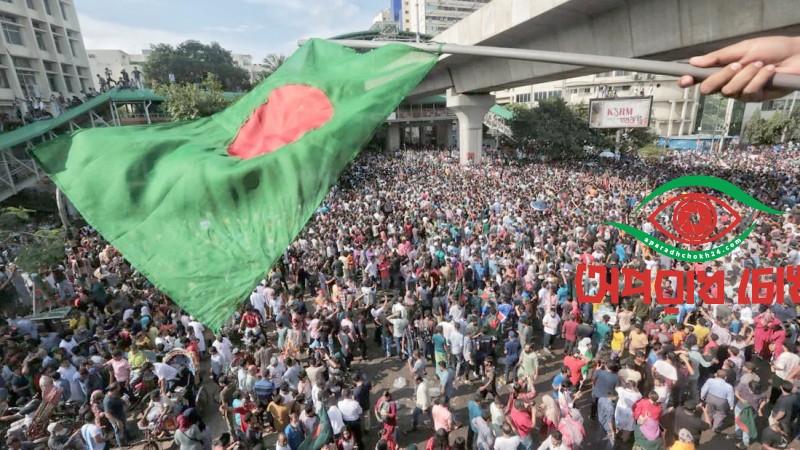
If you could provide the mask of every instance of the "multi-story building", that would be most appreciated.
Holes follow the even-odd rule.
[[[401,4],[398,0],[393,0],[392,6],[393,14],[400,17],[402,30],[432,35],[437,35],[491,1],[489,0],[402,0]],[[400,14],[395,13],[397,6],[401,6]]]
[[[0,112],[15,118],[18,110],[24,111],[39,98],[54,116],[61,110],[52,102],[59,94],[67,98],[80,94],[93,86],[92,76],[73,0],[0,0],[0,46],[3,50],[0,54]]]
[[[248,73],[251,82],[255,83],[260,81],[262,72],[266,71],[267,69],[264,65],[252,62],[252,56],[248,54],[237,54],[233,53],[232,57],[234,64],[243,69]]]
[[[105,73],[107,69],[112,75],[112,79],[116,80],[120,77],[120,73],[123,68],[130,74],[136,68],[143,71],[143,67],[150,54],[151,50],[147,49],[143,49],[141,54],[129,54],[121,50],[91,50],[87,50],[92,74],[94,78],[96,88],[99,88],[96,77],[99,74],[105,78]],[[261,64],[253,64],[251,55],[247,54],[231,54],[234,64],[243,69],[248,73],[251,82],[256,82],[260,80],[260,74],[267,69]]]
[[[97,77],[97,74],[106,79],[106,70],[110,73],[113,80],[118,80],[123,67],[129,74],[135,69],[142,71],[144,62],[148,59],[145,53],[139,54],[129,54],[121,50],[95,50],[91,49],[87,51],[93,82],[96,89],[100,88]]]
[[[605,97],[620,97],[653,96],[651,123],[651,129],[661,136],[678,136],[691,135],[697,132],[698,112],[703,101],[697,89],[683,89],[677,86],[676,77],[638,73],[620,70],[616,70],[585,76],[527,86],[496,92],[498,103],[525,103],[536,106],[540,100],[552,97],[563,97],[568,104],[588,104],[591,99]]]

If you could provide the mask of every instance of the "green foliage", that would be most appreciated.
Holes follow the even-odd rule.
[[[204,82],[200,84],[193,83],[183,84],[169,84],[158,86],[155,91],[166,98],[165,107],[171,119],[176,121],[193,119],[209,116],[225,108],[232,102],[224,96],[221,84],[213,74],[209,73]]]
[[[588,127],[588,121],[581,117],[580,110],[571,108],[560,98],[550,98],[539,102],[539,106],[535,108],[529,108],[524,105],[511,105],[509,109],[515,114],[510,124],[513,134],[518,145],[529,151],[554,157],[576,156],[583,152],[583,147],[587,145],[601,147],[608,144],[608,139],[600,133]]]
[[[664,148],[656,146],[651,144],[652,145],[647,145],[641,148],[638,152],[639,157],[644,160],[651,163],[657,163],[661,158],[667,154],[667,150]]]
[[[658,135],[649,128],[633,128],[624,133],[620,143],[622,151],[626,151],[630,147],[634,149],[634,151],[641,149],[654,143],[658,139]]]
[[[768,119],[764,119],[761,114],[757,109],[746,125],[743,134],[745,141],[753,145],[771,145],[780,143],[783,137],[790,138],[798,133],[798,119],[795,115],[787,116],[779,112],[775,112]]]
[[[265,79],[274,73],[286,60],[286,55],[273,53],[266,56],[263,61],[263,65],[265,69],[259,74],[259,83]]]
[[[20,207],[7,207],[0,209],[0,229],[7,231],[15,230],[31,220],[30,214],[35,211]]]
[[[41,229],[33,233],[25,231],[27,225],[31,220],[31,213],[36,212],[30,209],[15,207],[0,208],[0,242],[4,242],[12,238],[19,238],[24,244],[21,251],[17,254],[14,263],[24,271],[33,273],[37,272],[41,264],[51,265],[62,261],[65,254],[66,237],[63,228],[47,229]]]
[[[145,79],[154,86],[161,85],[169,83],[169,75],[173,74],[177,83],[202,83],[209,73],[214,74],[226,91],[247,90],[250,86],[248,73],[243,69],[235,64],[230,51],[223,48],[215,41],[208,45],[192,40],[188,40],[175,47],[167,44],[160,44],[151,46],[151,53],[143,67]]]
[[[66,236],[62,227],[53,229],[41,229],[31,234],[25,235],[30,244],[24,246],[22,250],[16,256],[14,263],[24,271],[31,273],[36,273],[43,264],[49,266],[61,262],[64,258],[65,254]]]

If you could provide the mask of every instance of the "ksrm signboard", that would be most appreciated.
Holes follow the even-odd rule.
[[[606,98],[591,99],[589,109],[589,122],[590,128],[646,128],[650,126],[650,120],[652,104],[652,96],[646,97]]]

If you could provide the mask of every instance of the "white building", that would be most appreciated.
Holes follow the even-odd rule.
[[[117,80],[121,77],[120,72],[124,68],[130,75],[136,67],[143,72],[143,65],[147,58],[146,54],[129,54],[121,50],[87,50],[93,83],[96,89],[101,88],[96,75],[106,78],[106,70],[110,71],[113,80]]]
[[[26,102],[21,99],[41,99],[53,115],[58,114],[58,108],[50,106],[51,97],[60,94],[67,98],[81,93],[93,86],[92,76],[73,0],[0,0],[0,48],[4,50],[0,54],[0,114],[5,113],[14,119],[18,108],[26,108]]]
[[[401,27],[403,31],[418,32],[424,34],[435,35],[440,33],[491,1],[489,0],[402,0]]]
[[[252,56],[248,54],[232,54],[232,57],[234,64],[243,69],[248,73],[250,81],[254,83],[260,80],[261,73],[267,70],[262,64],[254,64],[252,61]]]
[[[694,134],[700,99],[699,91],[695,88],[685,89],[677,87],[677,77],[637,73],[617,70],[558,81],[516,88],[495,93],[499,103],[526,103],[536,107],[539,100],[552,97],[561,96],[569,104],[588,104],[591,99],[602,97],[618,97],[653,96],[651,123],[651,129],[661,136],[682,136]]]

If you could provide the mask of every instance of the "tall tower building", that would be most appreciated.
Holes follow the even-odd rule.
[[[436,35],[440,33],[490,2],[490,0],[392,0],[392,11],[396,11],[395,6],[401,6],[400,15],[402,30],[431,35]]]

